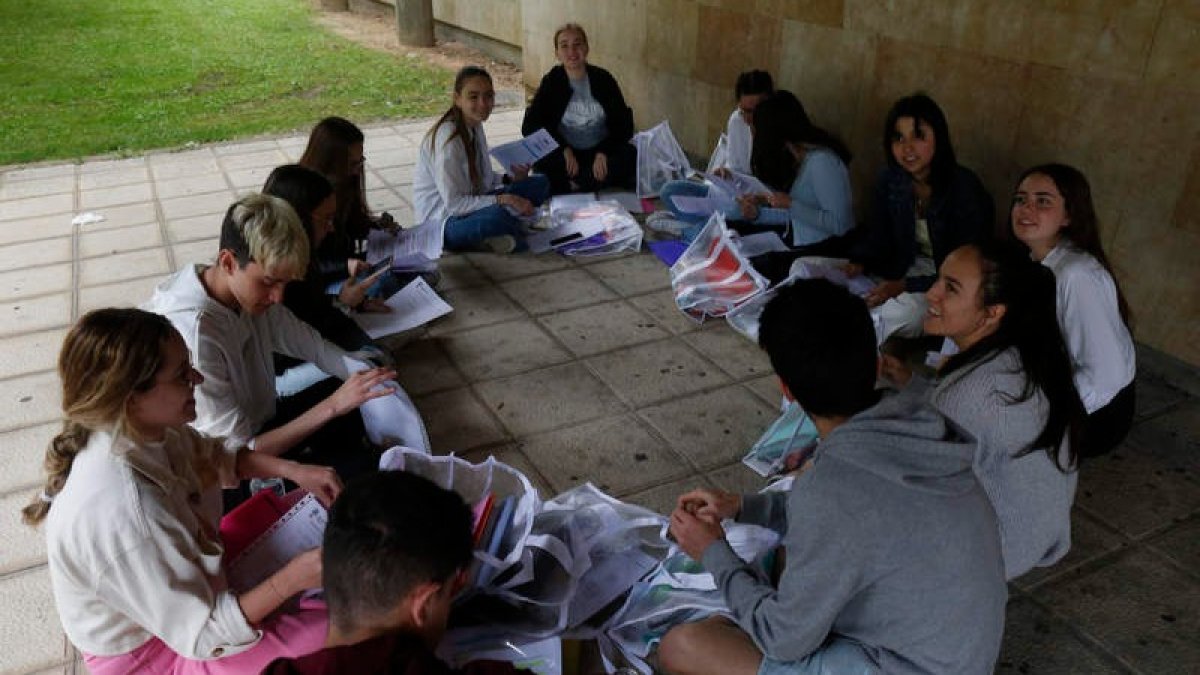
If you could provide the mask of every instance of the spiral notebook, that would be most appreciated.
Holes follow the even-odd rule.
[[[227,565],[226,576],[230,587],[237,592],[244,592],[255,587],[280,569],[290,560],[301,553],[321,545],[327,518],[327,511],[310,493],[300,500],[277,520],[260,536]]]

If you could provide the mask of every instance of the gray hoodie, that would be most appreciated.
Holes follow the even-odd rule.
[[[991,673],[1000,646],[1007,593],[995,514],[971,469],[975,444],[960,440],[941,415],[928,406],[920,395],[900,393],[851,418],[825,438],[811,469],[797,478],[789,492],[745,496],[739,520],[781,531],[788,558],[777,589],[751,566],[742,563],[723,539],[707,548],[701,562],[713,574],[737,623],[766,655],[781,661],[799,660],[818,649],[832,633],[859,642],[885,673]]]

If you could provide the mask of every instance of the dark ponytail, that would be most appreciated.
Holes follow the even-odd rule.
[[[965,350],[949,358],[940,371],[943,376],[962,368],[970,369],[1009,347],[1016,347],[1027,386],[1010,403],[1026,401],[1039,390],[1045,396],[1049,409],[1046,424],[1030,447],[1022,450],[1017,457],[1044,448],[1061,470],[1066,471],[1074,467],[1080,445],[1086,413],[1074,384],[1070,356],[1057,322],[1055,278],[1052,271],[1031,259],[1023,248],[1009,243],[988,243],[966,245],[978,251],[981,268],[981,298],[983,306],[1004,305],[1006,309],[996,330]],[[1064,435],[1068,442],[1065,465],[1059,451]]]

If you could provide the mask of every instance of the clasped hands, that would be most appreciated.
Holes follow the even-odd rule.
[[[669,532],[683,551],[693,559],[699,561],[707,548],[715,541],[724,537],[724,531],[721,525],[723,519],[736,517],[741,509],[741,495],[718,490],[697,489],[679,496],[675,510],[670,515]]]

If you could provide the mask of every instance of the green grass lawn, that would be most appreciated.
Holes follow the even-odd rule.
[[[125,153],[311,126],[322,117],[335,114],[357,120],[432,115],[447,104],[452,75],[442,70],[361,47],[316,26],[308,0],[0,0],[0,165],[108,153]]]

